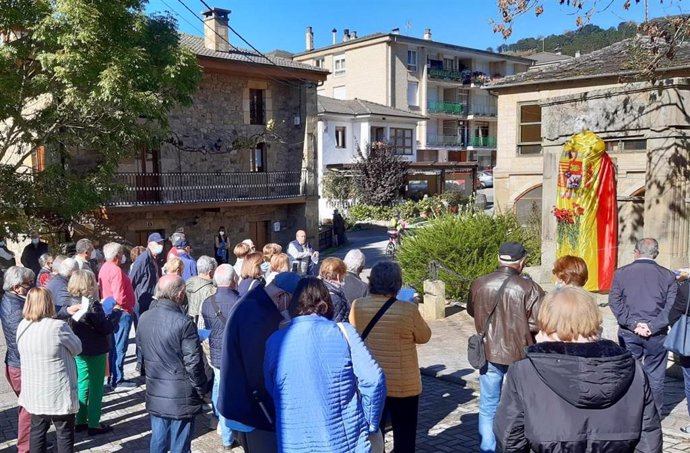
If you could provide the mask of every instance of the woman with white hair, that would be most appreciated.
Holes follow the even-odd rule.
[[[45,287],[52,278],[53,276],[53,270],[52,268],[54,260],[52,254],[46,253],[39,257],[39,264],[41,268],[36,278],[36,287]]]
[[[365,266],[366,259],[365,256],[360,249],[350,249],[343,260],[347,268],[342,285],[342,290],[348,302],[352,304],[356,299],[365,297],[369,294],[368,285],[360,279],[360,275]]]
[[[70,296],[67,288],[69,279],[73,273],[79,269],[76,259],[63,257],[62,262],[56,258],[53,268],[57,267],[57,274],[50,280],[46,286],[46,289],[51,292],[52,300],[55,304],[55,308],[56,312],[59,312],[66,301]]]

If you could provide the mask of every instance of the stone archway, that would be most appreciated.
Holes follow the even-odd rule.
[[[513,211],[518,219],[519,222],[524,225],[536,220],[540,223],[542,215],[542,202],[543,188],[542,184],[538,184],[531,187],[516,197],[513,206]]]

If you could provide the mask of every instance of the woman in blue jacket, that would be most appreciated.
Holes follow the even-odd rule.
[[[289,307],[292,320],[287,327],[274,333],[267,342],[264,364],[265,385],[275,402],[277,439],[279,452],[290,453],[306,452],[315,453],[367,453],[373,451],[369,436],[377,432],[386,393],[384,375],[355,330],[347,323],[337,324],[329,319],[333,316],[333,307],[327,288],[318,278],[308,277],[301,280]]]

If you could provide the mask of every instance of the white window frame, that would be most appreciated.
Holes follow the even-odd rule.
[[[544,155],[543,154],[542,142],[530,142],[522,141],[522,126],[539,125],[541,134],[541,127],[543,120],[541,116],[541,107],[538,102],[525,102],[518,104],[517,121],[517,155],[527,157]],[[540,108],[540,122],[522,122],[522,107],[528,106],[532,106],[534,105]],[[522,153],[522,146],[528,147],[538,145],[540,149],[538,153]]]
[[[321,57],[319,58],[315,58],[314,61],[314,66],[318,68],[322,68],[322,70],[325,66],[325,58]]]
[[[335,126],[335,147],[339,149],[343,149],[347,147],[347,141],[346,137],[347,133],[347,127],[343,126]]]
[[[416,72],[418,68],[418,55],[417,50],[408,49],[407,54],[407,67],[408,71],[412,71]]]
[[[333,56],[333,70],[334,76],[344,75],[346,71],[346,59],[344,54],[340,54],[342,55],[337,55]]]

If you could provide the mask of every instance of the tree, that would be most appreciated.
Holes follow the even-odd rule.
[[[323,192],[324,197],[327,198],[330,205],[337,208],[342,209],[346,208],[350,199],[354,198],[353,178],[352,175],[341,171],[329,170],[324,174],[322,182]]]
[[[12,236],[29,228],[64,229],[72,220],[101,206],[115,189],[112,177],[120,161],[163,137],[166,130],[168,113],[174,106],[189,104],[200,80],[201,71],[194,54],[180,47],[175,21],[169,16],[147,16],[144,12],[145,0],[116,0],[89,2],[81,0],[36,0],[30,1],[0,0],[0,178],[0,225]],[[27,164],[33,156],[44,160],[39,171]]]
[[[629,10],[632,6],[645,8],[645,20],[638,28],[639,33],[649,37],[649,42],[642,45],[636,45],[631,51],[631,68],[637,69],[641,77],[648,79],[654,83],[657,79],[658,70],[665,60],[672,60],[678,49],[690,35],[690,15],[686,14],[665,17],[652,20],[647,20],[647,8],[649,0],[556,0],[552,0],[547,3],[571,6],[574,10],[575,24],[580,28],[587,26],[594,15],[615,5],[625,10]],[[541,15],[544,11],[546,0],[496,0],[501,20],[492,22],[494,33],[501,33],[505,39],[511,36],[515,20],[525,14],[532,12],[537,16]],[[662,4],[664,0],[655,0]]]
[[[367,154],[365,156],[359,148],[357,152],[357,160],[355,164],[355,186],[361,202],[376,206],[383,206],[393,203],[399,196],[404,185],[408,164],[396,155],[392,146],[381,142],[375,142],[367,146]]]

